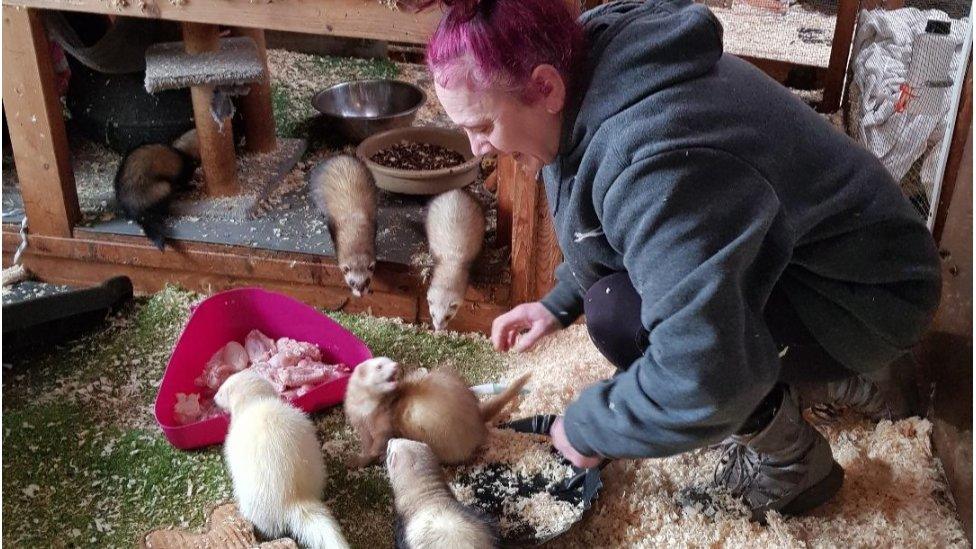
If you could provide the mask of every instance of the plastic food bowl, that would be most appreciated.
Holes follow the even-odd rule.
[[[177,393],[197,393],[202,391],[193,381],[203,372],[205,365],[215,352],[232,340],[242,343],[250,330],[257,329],[273,339],[285,337],[317,344],[322,354],[322,361],[328,363],[342,363],[352,369],[373,355],[364,343],[333,320],[308,305],[284,295],[257,288],[243,288],[219,293],[200,303],[193,311],[175,346],[162,380],[155,404],[155,417],[164,434],[171,444],[180,449],[191,449],[222,443],[228,430],[229,419],[226,414],[185,425],[176,422],[174,410]],[[348,376],[320,384],[307,393],[290,401],[298,408],[310,412],[335,405],[343,401],[348,380]]]
[[[471,184],[477,179],[481,159],[472,153],[469,140],[462,131],[433,127],[416,126],[389,130],[372,136],[365,140],[357,147],[356,154],[372,172],[377,186],[389,192],[418,195],[430,195],[442,193]],[[415,170],[397,169],[384,166],[370,160],[375,153],[402,141],[422,142],[441,146],[456,151],[464,157],[465,161],[457,166],[433,170]]]

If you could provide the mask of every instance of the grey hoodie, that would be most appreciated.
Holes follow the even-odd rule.
[[[568,101],[558,157],[542,173],[565,261],[557,270],[558,284],[542,303],[566,325],[581,315],[583,293],[601,277],[625,270],[641,297],[641,321],[650,334],[646,353],[618,376],[590,387],[566,410],[565,427],[570,443],[583,454],[625,458],[666,456],[717,442],[739,427],[779,378],[778,351],[763,320],[763,307],[775,284],[782,287],[810,331],[832,356],[853,370],[870,371],[889,362],[918,341],[939,302],[940,276],[937,254],[929,232],[878,160],[749,63],[722,52],[722,27],[707,7],[685,0],[608,3],[583,15],[588,41],[587,62]]]

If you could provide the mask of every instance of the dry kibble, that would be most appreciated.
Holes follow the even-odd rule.
[[[464,158],[460,153],[438,145],[405,141],[401,142],[373,154],[370,159],[380,165],[396,169],[415,170],[433,170],[453,167],[464,163]]]

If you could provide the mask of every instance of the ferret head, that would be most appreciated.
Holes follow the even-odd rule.
[[[454,318],[463,302],[463,295],[456,290],[441,286],[431,286],[428,291],[427,295],[428,305],[432,323],[435,331],[441,331],[445,330],[449,322]]]
[[[374,258],[368,254],[355,254],[339,264],[345,281],[355,296],[360,297],[365,294],[371,293],[370,284],[376,263]]]
[[[354,369],[348,385],[365,389],[369,393],[380,395],[394,391],[397,387],[400,369],[399,364],[386,357],[377,357],[362,362]]]
[[[253,370],[247,369],[229,376],[219,388],[214,398],[214,402],[223,410],[233,413],[243,404],[253,399],[274,398],[279,398],[272,384]]]
[[[413,487],[417,487],[427,479],[434,478],[441,478],[443,474],[439,461],[427,444],[407,439],[398,438],[389,440],[387,445],[386,464],[389,478],[395,493],[400,493]]]

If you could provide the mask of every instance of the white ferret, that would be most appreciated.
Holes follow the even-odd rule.
[[[445,481],[442,467],[434,454],[426,444],[406,439],[391,439],[387,445],[386,464],[394,495],[396,516],[395,535],[395,547],[407,549],[432,549],[451,548],[486,549],[498,546],[498,539],[493,529],[483,517],[459,503]]]
[[[272,538],[289,534],[305,547],[316,549],[348,548],[338,525],[320,498],[324,488],[326,473],[320,445],[312,422],[303,412],[283,401],[270,383],[254,371],[245,370],[232,375],[222,384],[215,397],[216,404],[231,414],[231,423],[224,445],[225,459],[232,477],[234,493],[241,515],[253,523],[261,533]]]
[[[478,256],[482,248],[485,230],[485,218],[481,207],[476,200],[463,190],[454,190],[435,197],[430,203],[426,221],[426,232],[430,250],[434,263],[427,299],[433,326],[436,331],[443,331],[454,317],[463,302],[468,283],[471,265]]]
[[[377,193],[372,174],[362,161],[350,155],[338,155],[319,164],[311,171],[309,183],[312,199],[316,206],[328,219],[328,226],[336,251],[337,260],[346,282],[355,297],[370,292],[370,285],[376,262],[375,253]]]

